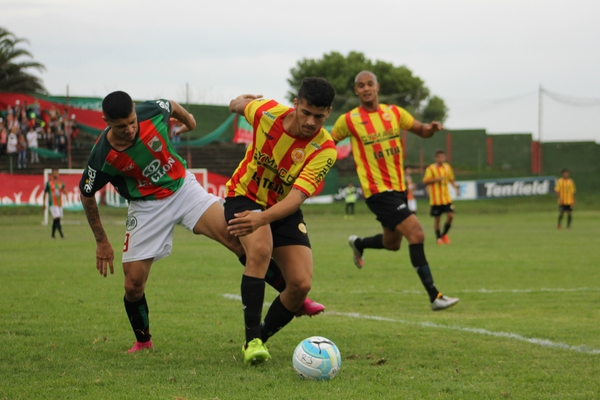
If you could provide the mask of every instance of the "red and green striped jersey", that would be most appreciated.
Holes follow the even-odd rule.
[[[81,193],[85,196],[91,197],[96,192],[110,182],[122,197],[128,200],[154,200],[168,197],[180,188],[183,184],[186,172],[186,163],[175,151],[169,139],[168,123],[172,110],[171,105],[168,100],[157,100],[143,102],[135,107],[139,125],[138,134],[132,146],[122,151],[116,151],[110,144],[107,138],[108,127],[102,132],[91,152],[79,186]]]
[[[56,180],[51,179],[46,183],[45,190],[48,194],[48,206],[55,206],[62,207],[62,192],[65,186],[64,182],[60,180]]]

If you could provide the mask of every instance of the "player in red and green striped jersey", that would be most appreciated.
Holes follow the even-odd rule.
[[[47,202],[51,214],[53,218],[52,233],[52,238],[55,238],[55,233],[57,229],[62,239],[64,237],[60,221],[63,216],[62,201],[62,196],[67,194],[64,182],[59,179],[59,172],[57,168],[52,169],[51,179],[47,182],[45,187],[43,204],[45,210],[46,204],[46,198],[48,198]]]
[[[196,125],[194,117],[174,101],[164,100],[147,101],[135,106],[128,93],[117,91],[106,96],[102,102],[103,118],[108,126],[100,135],[92,150],[79,185],[82,203],[96,240],[96,266],[101,275],[106,276],[108,268],[113,273],[114,252],[101,223],[94,194],[110,182],[120,194],[129,201],[129,206],[122,260],[125,277],[125,308],[136,337],[136,343],[128,352],[152,347],[145,290],[146,282],[153,262],[170,255],[172,249],[174,225],[179,224],[196,234],[202,234],[221,243],[242,259],[244,251],[238,239],[228,233],[219,198],[209,193],[198,184],[194,175],[186,171],[186,163],[174,150],[169,139],[168,120],[172,117],[183,124],[176,134],[194,129]],[[282,276],[273,263],[274,277]],[[280,290],[286,283],[282,280],[276,289]]]

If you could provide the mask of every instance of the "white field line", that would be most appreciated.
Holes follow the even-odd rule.
[[[600,349],[596,349],[583,345],[575,346],[560,342],[554,342],[547,339],[531,338],[517,334],[508,332],[497,332],[479,328],[462,327],[455,325],[444,325],[431,322],[419,322],[375,316],[366,315],[357,313],[346,313],[342,312],[328,311],[326,315],[342,316],[351,318],[371,320],[412,325],[428,328],[445,329],[498,337],[521,341],[537,345],[544,347],[560,349],[595,355],[600,354]],[[241,296],[233,294],[222,294],[226,298],[241,301]],[[265,302],[263,306],[268,307],[270,303]]]
[[[548,288],[526,289],[487,289],[483,288],[479,289],[455,290],[451,291],[452,294],[468,293],[485,294],[510,293],[520,294],[531,293],[545,293],[552,292],[557,293],[580,292],[599,292],[600,288],[589,288],[583,287],[581,288]],[[400,291],[386,290],[388,291],[377,292],[379,293],[402,294],[400,295],[411,294],[420,295],[424,294],[424,290],[408,290]],[[372,291],[359,290],[361,291],[351,291],[350,294],[372,293]]]

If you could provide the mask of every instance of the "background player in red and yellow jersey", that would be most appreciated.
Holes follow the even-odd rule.
[[[379,84],[375,75],[369,71],[362,71],[356,76],[354,90],[360,101],[360,106],[339,117],[333,128],[332,137],[337,142],[347,137],[351,138],[352,149],[357,171],[367,205],[376,216],[383,229],[383,234],[360,238],[354,235],[349,237],[349,243],[353,251],[355,265],[360,269],[364,265],[363,252],[365,248],[382,249],[396,251],[400,248],[402,237],[408,239],[410,259],[430,298],[431,307],[434,311],[447,308],[457,303],[458,299],[445,296],[435,287],[430,269],[424,253],[424,234],[420,223],[415,215],[409,209],[407,203],[406,183],[404,176],[401,137],[401,130],[407,130],[423,138],[430,138],[443,127],[438,121],[423,125],[404,109],[395,105],[380,104],[378,98]]]
[[[445,152],[439,149],[435,154],[435,162],[427,167],[425,173],[423,181],[426,185],[430,200],[430,215],[434,217],[434,227],[438,244],[449,244],[450,240],[447,234],[451,226],[454,215],[454,209],[448,187],[449,184],[453,186],[458,194],[460,189],[455,183],[454,173],[451,166],[445,162]],[[446,213],[447,217],[443,232],[440,232],[440,221],[442,213]]]
[[[260,95],[241,95],[230,102],[230,110],[245,117],[253,127],[254,135],[253,141],[227,185],[228,192],[225,204],[225,218],[229,225],[230,233],[239,237],[246,254],[246,263],[241,285],[241,294],[244,312],[245,329],[245,343],[242,350],[245,362],[255,364],[266,361],[270,356],[264,342],[290,322],[303,303],[311,287],[313,264],[312,253],[300,206],[315,191],[335,162],[337,154],[334,142],[322,125],[331,112],[331,105],[335,95],[333,87],[323,78],[304,78],[294,103],[294,108],[286,107],[272,100],[260,99]],[[272,303],[261,325],[265,285],[264,279],[271,256],[276,260],[286,281],[286,287]]]
[[[52,233],[52,238],[55,238],[55,233],[57,229],[62,239],[64,237],[60,220],[63,216],[62,200],[62,196],[67,194],[64,182],[59,179],[59,171],[55,167],[52,171],[51,179],[46,183],[43,202],[44,210],[46,206],[46,198],[48,198],[48,203],[49,209],[53,218]]]
[[[410,211],[416,214],[417,210],[417,204],[416,199],[414,195],[414,190],[416,189],[416,185],[413,181],[411,176],[412,170],[409,168],[405,168],[405,176],[407,192],[407,204]]]
[[[557,228],[561,229],[562,218],[565,212],[567,213],[567,229],[570,229],[572,218],[572,208],[575,203],[575,196],[576,188],[573,180],[569,177],[569,173],[568,169],[562,169],[561,178],[558,179],[556,184],[555,191],[557,192],[559,209],[558,223]]]

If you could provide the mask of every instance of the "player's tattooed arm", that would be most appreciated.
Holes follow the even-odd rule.
[[[114,275],[114,267],[113,263],[114,257],[114,251],[103,228],[100,218],[96,201],[94,196],[88,197],[81,195],[82,204],[85,211],[88,222],[92,230],[96,240],[96,267],[100,274],[106,277],[108,269],[110,269],[110,273]]]
[[[100,218],[98,209],[95,198],[94,196],[89,197],[81,195],[81,200],[89,225],[92,230],[97,243],[107,240],[107,237],[102,225]]]

